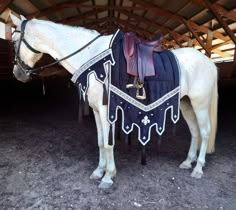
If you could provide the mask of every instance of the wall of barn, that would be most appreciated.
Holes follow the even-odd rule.
[[[10,41],[2,39],[0,39],[0,80],[4,79],[8,79],[12,78],[13,60],[13,48]]]
[[[219,78],[220,80],[229,79],[236,79],[236,61],[228,62],[217,63],[217,66],[219,70]]]

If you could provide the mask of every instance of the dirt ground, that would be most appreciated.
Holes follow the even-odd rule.
[[[102,190],[97,187],[100,182],[88,179],[90,175],[97,165],[98,161],[98,152],[96,136],[96,129],[93,116],[86,117],[82,126],[77,123],[76,90],[72,87],[68,89],[67,82],[56,80],[52,82],[46,81],[46,96],[42,95],[40,81],[28,84],[22,84],[15,81],[2,82],[0,90],[1,95],[0,106],[0,209],[70,209],[121,210],[144,209],[176,210],[189,209],[232,210],[236,209],[236,129],[235,125],[236,111],[235,107],[236,85],[231,85],[220,89],[218,130],[216,142],[216,153],[207,156],[203,179],[195,179],[190,177],[191,170],[182,170],[177,167],[186,157],[190,141],[190,135],[183,118],[173,130],[172,125],[169,121],[165,133],[162,137],[160,148],[157,143],[160,139],[154,135],[147,147],[147,166],[140,165],[140,156],[141,146],[133,135],[131,146],[127,146],[122,138],[116,141],[115,152],[116,167],[118,172],[111,189]]]

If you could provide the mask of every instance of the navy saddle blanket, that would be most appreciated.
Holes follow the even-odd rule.
[[[133,82],[133,76],[127,74],[127,69],[126,62],[123,51],[123,33],[119,32],[114,39],[112,45],[112,52],[115,63],[111,68],[109,78],[110,82],[109,86],[108,119],[110,123],[114,123],[117,119],[117,112],[119,108],[122,112],[122,129],[127,134],[131,132],[136,125],[139,131],[138,139],[144,146],[150,139],[151,129],[154,125],[158,134],[162,135],[165,129],[165,125],[166,113],[169,108],[171,111],[171,119],[175,124],[179,118],[179,103],[180,99],[179,74],[178,64],[174,55],[171,51],[167,50],[160,52],[154,52],[152,56],[154,62],[155,76],[146,76],[144,82],[144,87],[146,91],[146,100],[138,100],[136,97],[136,88],[131,88],[127,89],[126,85]]]

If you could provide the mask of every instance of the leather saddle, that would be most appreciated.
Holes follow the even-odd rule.
[[[129,88],[135,88],[137,89],[136,98],[141,99],[141,100],[146,99],[146,93],[144,87],[143,88],[144,82],[144,78],[147,76],[155,76],[155,72],[153,60],[153,51],[162,51],[162,46],[161,44],[162,40],[162,36],[160,36],[156,38],[151,41],[144,41],[139,38],[132,32],[129,32],[124,34],[123,46],[123,50],[127,65],[127,73],[131,75],[135,76],[134,83],[132,84],[127,84],[126,87]],[[142,89],[142,94],[140,94],[140,89]]]

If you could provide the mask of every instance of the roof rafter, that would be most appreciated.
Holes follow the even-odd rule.
[[[66,1],[68,2],[64,2],[56,5],[57,6],[52,6],[37,12],[35,12],[27,16],[28,19],[41,17],[44,16],[48,15],[49,14],[57,12],[64,9],[64,8],[68,8],[67,4],[73,4],[74,1]],[[89,0],[81,0],[80,3],[81,4],[82,4],[88,1]]]
[[[221,24],[223,28],[232,40],[236,46],[236,38],[234,34],[223,19],[221,17],[217,10],[218,9],[207,0],[204,0],[204,1],[208,8],[213,14],[216,18],[219,23]]]
[[[59,21],[60,22],[58,23],[69,24],[76,21],[81,20],[85,20],[90,16],[94,15],[95,11],[93,10],[86,12],[82,14],[70,17],[66,19]],[[101,13],[107,10],[103,9],[97,9],[97,14]]]
[[[2,14],[8,6],[13,0],[0,0],[0,14]]]
[[[208,32],[208,28],[204,26],[201,25],[201,26],[190,20],[187,20],[182,17],[182,16],[174,14],[171,13],[158,7],[154,4],[147,2],[143,0],[132,0],[130,1],[134,1],[139,4],[142,5],[154,13],[159,15],[164,16],[168,18],[170,18],[180,23],[183,23],[183,19],[188,22],[188,26],[189,25],[194,29],[200,31],[204,33],[206,33]],[[225,37],[220,33],[216,31],[214,31],[213,34],[213,36],[219,39],[221,39],[225,41],[228,38],[226,37]]]
[[[113,10],[117,8],[131,10],[143,10],[143,7],[138,7],[132,8],[134,7],[128,7],[113,5],[114,6],[104,5],[89,5],[83,4],[83,2],[87,2],[89,0],[81,0],[81,2],[79,3],[63,3],[56,5],[58,6],[48,8],[40,11],[38,12],[33,13],[27,16],[27,18],[39,17],[50,14],[51,13],[57,12],[66,8],[85,8],[100,9]]]
[[[211,52],[209,48],[207,48],[207,47],[204,43],[200,38],[198,35],[189,24],[190,23],[183,18],[182,20],[185,25],[188,29],[194,36],[203,49],[206,51],[207,56],[209,56],[210,58]]]
[[[223,7],[220,5],[216,3],[213,3],[212,6],[214,6],[221,16],[223,16],[233,20],[236,21],[236,11],[234,10],[228,11]],[[207,8],[208,8],[207,4],[202,0],[189,0],[192,2],[199,5],[204,7]]]

